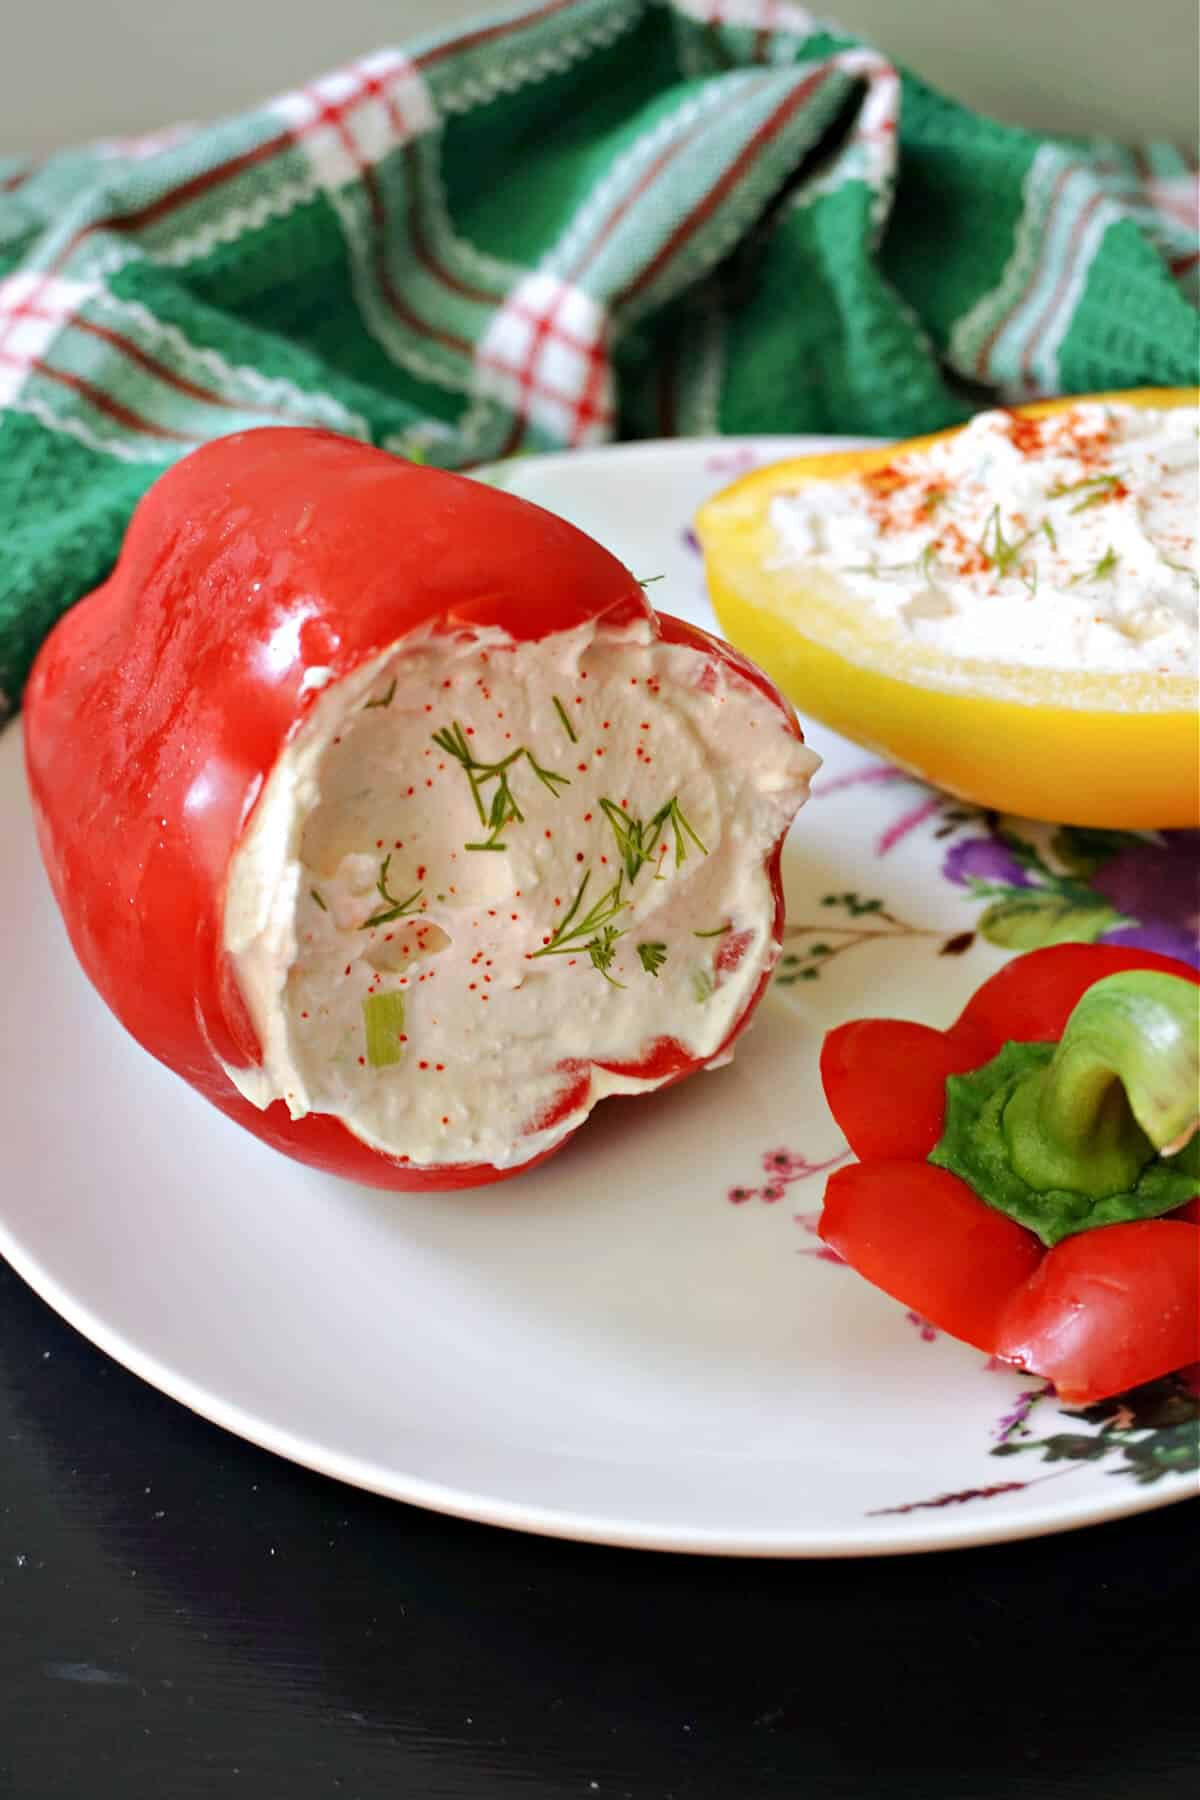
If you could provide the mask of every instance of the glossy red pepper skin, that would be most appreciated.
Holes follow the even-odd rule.
[[[1109,1397],[1153,1375],[1129,1376],[1130,1369],[1165,1374],[1200,1361],[1200,1229],[1179,1216],[1110,1225],[1065,1239],[1043,1258],[1035,1273],[1012,1293],[998,1320],[992,1349],[1000,1358],[1050,1377],[1063,1400],[1083,1404]]]
[[[1084,991],[1105,977],[1130,969],[1153,969],[1200,984],[1200,971],[1157,953],[1116,946],[1069,944],[1044,948],[1013,959],[981,986],[946,1032],[903,1020],[854,1020],[828,1033],[821,1055],[822,1082],[831,1109],[859,1162],[829,1178],[819,1234],[866,1278],[956,1337],[1055,1381],[1063,1398],[1083,1402],[1102,1399],[1191,1362],[1198,1354],[1196,1293],[1200,1248],[1194,1201],[1168,1219],[1099,1227],[1066,1239],[1047,1252],[1035,1235],[986,1204],[959,1176],[927,1163],[944,1127],[946,1077],[981,1067],[1008,1042],[1056,1042]],[[1119,1273],[1123,1299],[1100,1308],[1094,1297],[1111,1291]],[[1154,1314],[1153,1326],[1140,1333],[1131,1328],[1141,1306]],[[1162,1294],[1174,1296],[1169,1330],[1160,1319]]]
[[[880,1161],[853,1164],[837,1171],[828,1181],[820,1227],[821,1237],[862,1274],[932,1324],[988,1353],[993,1351],[1002,1317],[1012,1294],[1035,1272],[1042,1260],[1041,1246],[1031,1232],[978,1200],[967,1185],[950,1172],[929,1163]],[[969,1282],[961,1278],[965,1267],[974,1271]]]
[[[515,1172],[480,1166],[413,1167],[374,1151],[329,1115],[291,1119],[281,1101],[261,1112],[242,1097],[224,1070],[259,1063],[260,1048],[221,941],[226,874],[269,773],[320,692],[411,632],[457,633],[495,625],[524,642],[600,620],[613,627],[647,619],[663,641],[688,645],[740,672],[773,700],[798,738],[794,714],[766,677],[732,649],[688,624],[654,614],[639,583],[615,557],[569,524],[529,503],[470,479],[416,466],[332,434],[300,429],[268,429],[226,437],[196,451],[166,472],[137,507],[111,578],[64,616],[41,650],[23,698],[26,760],[41,849],[74,949],[91,981],[134,1038],[232,1118],[292,1157],[362,1182],[394,1189],[473,1186]],[[647,1046],[635,1072],[677,1080],[696,1066],[677,1043],[661,1040]],[[778,844],[771,855],[778,938],[783,918]],[[564,1069],[564,1113],[587,1071]],[[731,1034],[747,1023],[756,993]]]

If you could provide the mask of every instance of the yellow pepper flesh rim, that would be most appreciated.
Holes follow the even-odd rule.
[[[860,608],[839,603],[832,583],[826,592],[800,582],[783,559],[768,517],[770,500],[812,481],[852,479],[953,434],[946,432],[896,445],[789,460],[755,471],[718,493],[702,507],[695,521],[714,607],[726,637],[764,667],[802,711],[964,799],[1004,812],[1079,824],[1135,829],[1194,825],[1200,817],[1200,729],[1196,684],[1181,676],[1087,675],[945,658],[903,643],[896,631],[864,621]],[[1163,408],[1197,404],[1200,389],[1146,389],[1043,402],[1013,409],[1021,417],[1047,416],[1089,399]]]

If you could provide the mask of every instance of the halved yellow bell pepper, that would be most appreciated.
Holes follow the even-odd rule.
[[[850,481],[951,434],[943,433],[892,446],[788,460],[752,472],[707,501],[695,520],[713,603],[725,636],[767,670],[800,710],[929,781],[977,804],[1028,817],[1114,828],[1194,826],[1200,814],[1200,732],[1196,682],[1184,676],[1062,671],[953,658],[903,640],[895,627],[872,618],[866,607],[815,591],[790,567],[769,519],[771,500],[811,482]],[[1146,389],[1087,397],[1156,408],[1196,405],[1200,389]],[[1037,419],[1078,404],[1079,396],[1014,409]]]

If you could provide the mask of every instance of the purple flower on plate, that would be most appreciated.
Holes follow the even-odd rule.
[[[1139,948],[1174,958],[1195,967],[1200,967],[1200,953],[1195,936],[1170,925],[1151,920],[1144,923],[1115,929],[1102,935],[1097,941],[1106,944]]]
[[[1025,1390],[1019,1394],[1011,1410],[1000,1418],[993,1429],[993,1435],[1001,1442],[1005,1442],[1014,1435],[1028,1435],[1027,1419],[1036,1402],[1046,1396],[1051,1390],[1048,1385],[1040,1388]],[[1006,1373],[1012,1373],[1011,1368],[991,1358],[987,1366],[1001,1368]]]
[[[972,837],[960,841],[950,848],[943,862],[943,875],[951,881],[966,886],[978,881],[1018,888],[1034,887],[1028,871],[1002,842],[993,837]]]
[[[1148,949],[1200,966],[1200,832],[1183,830],[1162,834],[1161,841],[1137,840],[1104,863],[1091,878],[1092,889],[1133,922],[1106,933],[1099,941]]]

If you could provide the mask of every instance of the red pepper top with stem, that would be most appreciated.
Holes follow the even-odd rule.
[[[835,1173],[827,1186],[821,1236],[869,1279],[955,1336],[1051,1379],[1068,1400],[1097,1400],[1200,1359],[1200,1231],[1185,1209],[1197,1189],[1197,972],[1167,957],[1104,946],[1065,945],[1018,957],[982,986],[947,1033],[899,1020],[856,1020],[828,1034],[822,1056],[824,1091],[860,1163]]]

